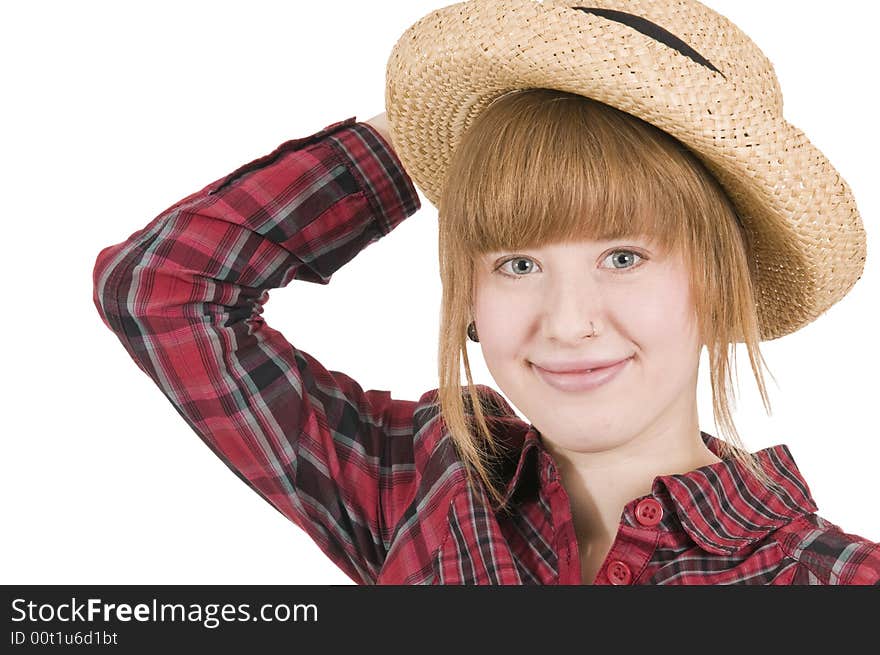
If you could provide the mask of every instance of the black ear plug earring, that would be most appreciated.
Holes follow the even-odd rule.
[[[474,321],[472,321],[467,327],[467,335],[470,340],[474,342],[479,342],[479,340]]]

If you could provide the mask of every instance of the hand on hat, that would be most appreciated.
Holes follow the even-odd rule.
[[[393,146],[388,129],[386,111],[379,114],[368,119],[364,122],[370,125],[378,131],[384,139],[388,142],[389,146]]]

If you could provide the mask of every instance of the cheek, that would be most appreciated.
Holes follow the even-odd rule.
[[[665,287],[658,287],[650,293],[641,293],[628,304],[633,308],[632,315],[637,316],[640,323],[648,329],[658,329],[681,328],[688,322],[692,311],[689,306],[689,299],[677,289]]]
[[[475,307],[475,320],[482,348],[487,354],[493,352],[508,352],[515,349],[526,337],[528,330],[528,322],[525,313],[508,303],[500,302],[496,302],[482,304]]]
[[[521,355],[531,330],[529,315],[535,310],[529,308],[522,294],[518,295],[507,293],[502,289],[484,287],[483,292],[475,295],[474,314],[482,352],[488,366],[497,369]]]
[[[650,293],[639,293],[637,298],[631,299],[628,325],[632,331],[632,337],[641,342],[645,349],[651,348],[661,357],[665,352],[670,359],[680,357],[681,353],[692,351],[698,340],[696,315],[687,287],[678,279],[665,284],[659,284],[653,287]]]

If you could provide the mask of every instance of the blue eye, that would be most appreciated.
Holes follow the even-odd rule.
[[[534,268],[535,264],[531,259],[519,256],[517,257],[513,257],[502,262],[498,267],[499,271],[501,269],[510,263],[515,263],[511,273],[506,273],[511,277],[524,277],[524,274],[528,273]],[[531,266],[522,267],[522,263],[530,264]],[[507,269],[505,270],[509,271],[512,269]]]
[[[532,259],[524,256],[517,256],[506,259],[497,266],[496,270],[509,277],[516,279],[525,277],[536,268],[540,269]],[[611,268],[618,271],[624,271],[636,268],[645,257],[637,252],[626,249],[618,249],[610,253],[602,262],[606,262],[610,259],[612,263]],[[510,263],[513,267],[507,267]]]
[[[628,260],[626,256],[632,256],[640,260],[644,258],[641,255],[631,250],[617,250],[609,254],[605,261],[612,257],[614,263],[613,267],[618,270],[632,268],[634,268],[637,262],[627,266],[626,264]],[[617,264],[624,264],[621,266],[617,266]],[[624,254],[623,258],[619,257]]]

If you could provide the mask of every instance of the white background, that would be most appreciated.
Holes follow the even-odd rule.
[[[0,51],[3,60],[2,147],[3,214],[4,366],[0,583],[348,584],[352,582],[301,531],[233,475],[204,445],[101,321],[92,301],[92,270],[100,248],[122,241],[176,201],[291,138],[304,136],[352,115],[362,121],[384,110],[385,63],[395,41],[415,20],[447,3],[423,0],[306,2],[80,2],[3,3]],[[774,64],[785,95],[785,118],[806,132],[853,188],[868,234],[868,267],[851,293],[818,320],[795,334],[762,346],[777,384],[769,384],[774,415],[764,415],[743,349],[739,356],[742,394],[736,419],[749,450],[788,443],[824,517],[851,532],[880,541],[877,325],[880,288],[876,105],[876,8],[861,0],[817,1],[709,0],[705,3],[730,18],[757,42]],[[423,209],[336,273],[328,286],[297,282],[272,292],[263,317],[330,369],[346,371],[366,388],[392,389],[396,398],[416,399],[436,385],[435,357],[440,290],[436,246],[436,209],[422,197]],[[705,361],[699,396],[702,428],[715,434]],[[476,381],[496,387],[473,344]]]

